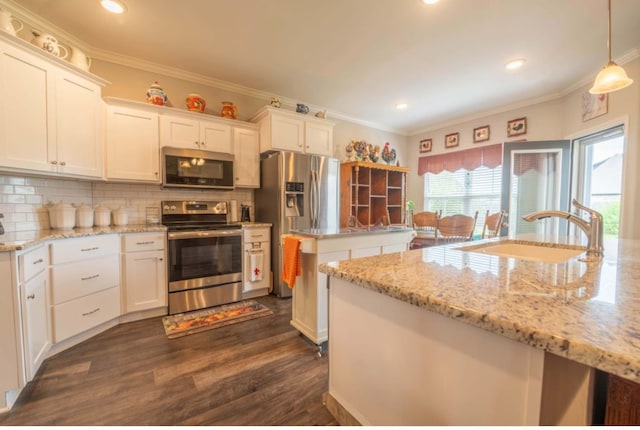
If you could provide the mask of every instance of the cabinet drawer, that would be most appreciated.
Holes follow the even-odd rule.
[[[112,234],[108,235],[92,236],[80,238],[55,241],[51,243],[51,263],[56,264],[79,260],[82,260],[119,253],[118,235]]]
[[[49,264],[49,250],[47,246],[41,246],[41,247],[31,250],[19,256],[19,263],[20,281],[23,282],[27,281],[46,268]]]
[[[243,235],[245,243],[254,242],[270,242],[270,228],[248,228],[244,230]]]
[[[119,285],[119,259],[118,254],[100,258],[53,266],[51,274],[51,290],[52,294],[51,299],[51,304],[58,304],[99,291]]]
[[[166,233],[162,232],[154,233],[132,234],[125,234],[122,238],[122,252],[131,252],[155,250],[161,250],[165,248],[165,243]]]
[[[120,315],[120,301],[119,288],[115,287],[58,305],[52,307],[53,331],[54,343],[62,341],[70,337],[117,317]]]

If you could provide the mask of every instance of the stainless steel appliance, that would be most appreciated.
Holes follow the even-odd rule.
[[[255,220],[272,223],[271,251],[274,292],[279,297],[291,297],[291,290],[280,278],[283,261],[283,249],[280,236],[294,230],[314,230],[319,231],[339,228],[339,160],[333,158],[289,152],[275,152],[268,154],[264,154],[261,163],[261,188],[254,192]]]
[[[163,187],[177,187],[223,189],[234,189],[234,156],[229,154],[191,149],[162,147]]]
[[[227,202],[206,201],[162,201],[162,224],[168,227],[168,278],[169,314],[181,313],[242,300],[242,277],[243,261],[242,231],[240,224],[230,225],[226,222],[231,213]]]

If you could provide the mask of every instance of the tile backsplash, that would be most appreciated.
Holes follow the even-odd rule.
[[[0,175],[0,213],[4,214],[2,221],[6,232],[50,229],[47,204],[61,202],[73,204],[103,205],[113,209],[120,207],[126,208],[129,218],[129,224],[145,224],[146,207],[155,207],[159,209],[161,200],[236,200],[240,203],[253,205],[253,191],[249,189],[239,189],[228,191],[176,189],[164,189],[159,185],[91,182],[80,180],[34,177],[14,175]]]

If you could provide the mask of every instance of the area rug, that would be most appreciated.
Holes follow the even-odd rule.
[[[215,307],[203,310],[179,314],[168,316],[163,318],[163,324],[167,337],[171,339],[216,328],[274,314],[270,309],[254,300],[249,300],[241,302]]]

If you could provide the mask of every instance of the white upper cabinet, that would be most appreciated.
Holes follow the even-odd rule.
[[[257,130],[233,127],[233,137],[235,161],[234,165],[235,171],[235,187],[260,188],[260,170],[259,147],[259,134]]]
[[[110,180],[130,180],[138,182],[145,182],[160,183],[159,137],[158,114],[149,110],[121,106],[114,104],[109,104],[106,109],[106,147],[107,151],[106,178]]]
[[[57,162],[58,172],[63,173],[93,177],[101,177],[103,165],[103,146],[101,128],[102,109],[99,86],[65,71],[59,71],[56,81],[56,128],[55,151],[53,151],[54,145],[50,145],[49,158],[52,162]]]
[[[260,153],[272,150],[281,150],[329,156],[333,156],[333,128],[335,124],[324,119],[266,106],[261,109],[252,120],[260,125]]]
[[[196,149],[233,154],[233,149],[231,135],[231,126],[211,119],[196,119],[181,115],[163,114],[160,118],[160,140],[161,146],[166,146]]]
[[[67,176],[102,177],[103,154],[100,89],[105,82],[78,71],[62,60],[52,56],[24,41],[0,33],[0,165],[10,170],[28,170],[61,174]]]

